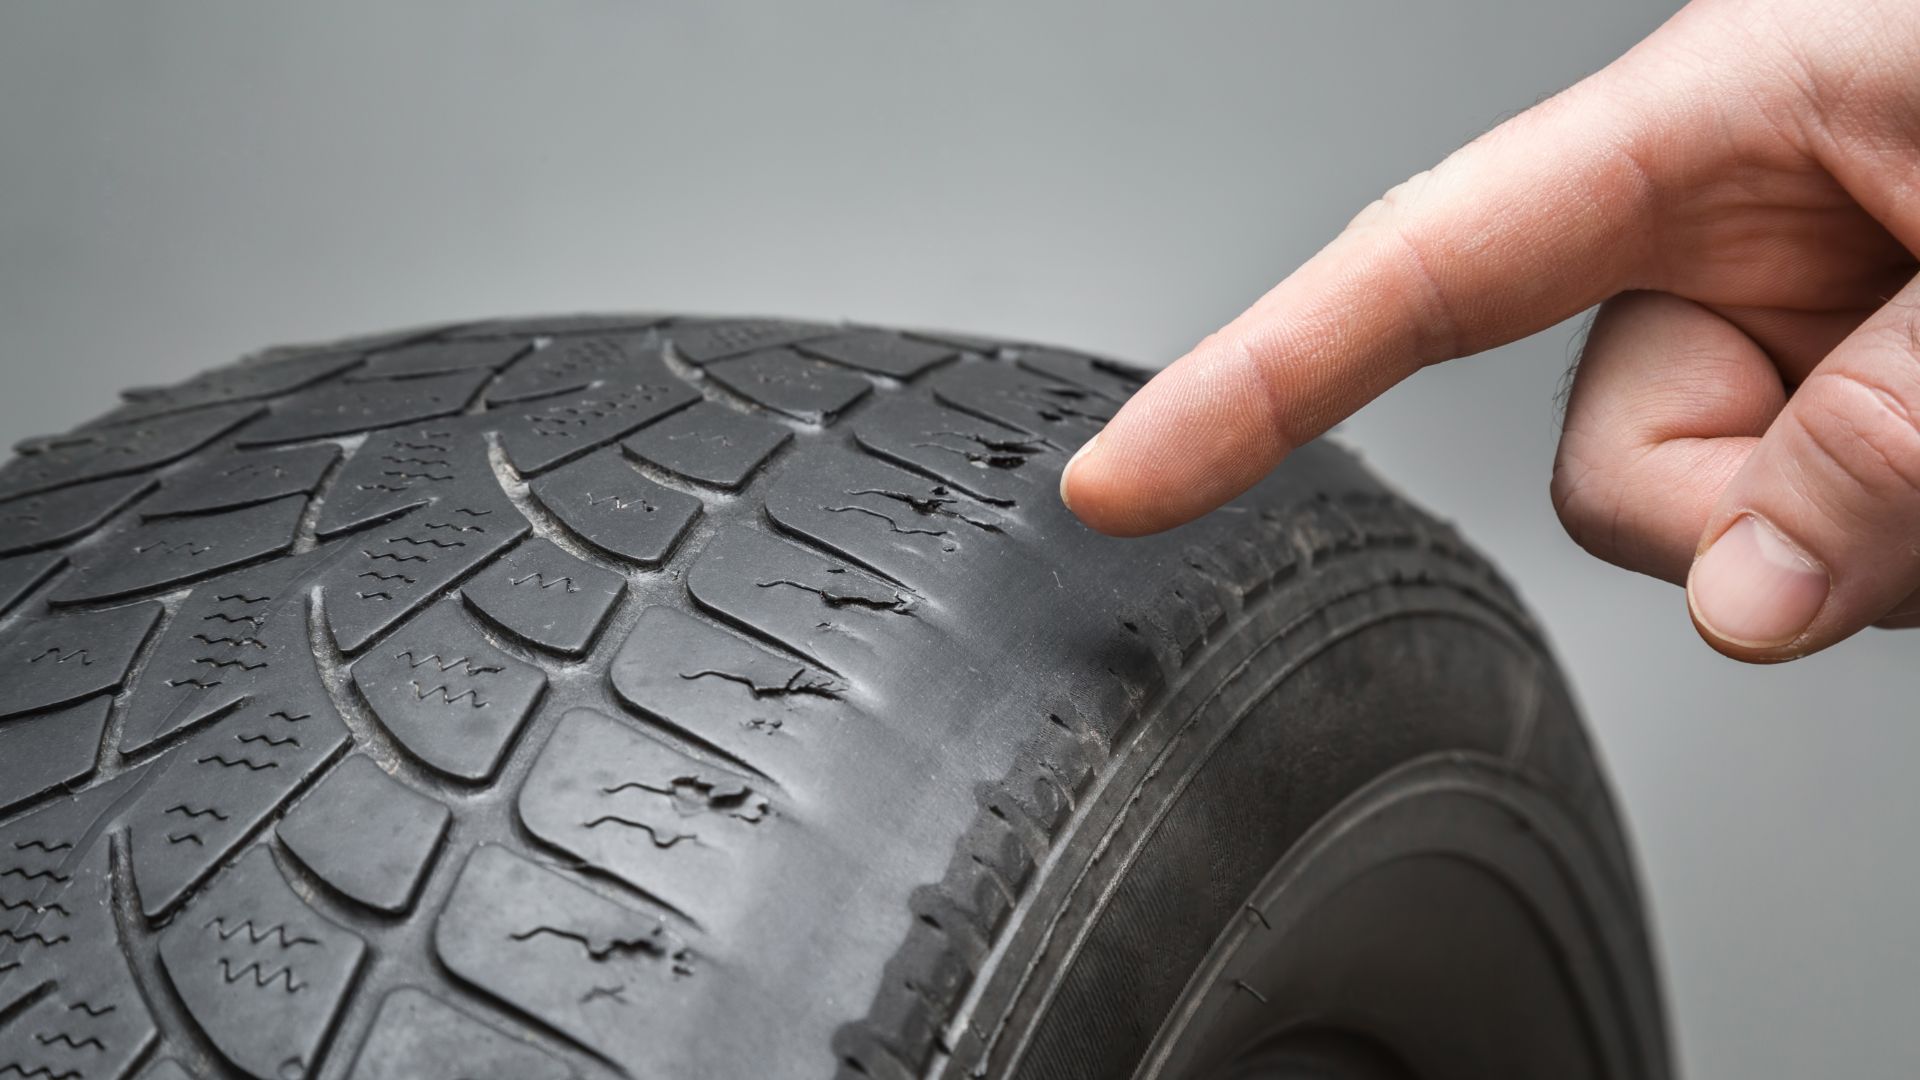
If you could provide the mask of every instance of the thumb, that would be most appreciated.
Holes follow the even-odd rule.
[[[1822,649],[1883,618],[1903,616],[1900,605],[1920,584],[1920,279],[1916,279],[1852,333],[1799,386],[1720,498],[1689,574],[1687,595],[1695,623],[1710,645],[1733,658],[1763,662],[1789,659]]]

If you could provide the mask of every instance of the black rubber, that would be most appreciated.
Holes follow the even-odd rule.
[[[1497,576],[1446,527],[1395,497],[1337,446],[1316,443],[1223,513],[1151,540],[1110,541],[1077,525],[1054,494],[1063,462],[1141,381],[1133,369],[1049,348],[811,323],[612,316],[470,324],[266,353],[170,387],[131,391],[121,407],[72,434],[29,440],[0,472],[0,1080],[215,1077],[424,1078],[910,1076],[1665,1076],[1658,996],[1627,854],[1593,756],[1539,635]]]

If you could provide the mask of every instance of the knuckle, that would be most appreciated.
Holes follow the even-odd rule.
[[[1590,449],[1576,439],[1566,439],[1556,455],[1550,483],[1550,494],[1553,507],[1566,533],[1582,549],[1604,561],[1615,562],[1621,550],[1621,524],[1624,495],[1616,472],[1595,460]]]
[[[1408,264],[1408,278],[1417,288],[1424,311],[1414,325],[1416,332],[1414,350],[1422,362],[1430,363],[1455,357],[1468,352],[1455,306],[1442,279],[1436,269],[1436,247],[1416,228],[1402,227],[1396,229],[1393,235]]]
[[[1376,260],[1388,266],[1406,289],[1405,296],[1417,313],[1410,326],[1412,352],[1424,365],[1467,353],[1461,321],[1441,270],[1449,259],[1449,245],[1436,229],[1444,230],[1435,212],[1423,206],[1437,171],[1429,168],[1395,185],[1373,201],[1350,222],[1347,232],[1362,240]]]
[[[1194,350],[1210,357],[1217,370],[1226,372],[1229,384],[1253,387],[1252,399],[1259,403],[1260,422],[1265,429],[1265,436],[1271,444],[1290,448],[1298,446],[1287,420],[1290,395],[1286,377],[1280,365],[1263,356],[1245,335],[1224,327],[1206,336]]]
[[[1806,449],[1814,456],[1814,466],[1874,498],[1920,499],[1920,399],[1914,387],[1853,370],[1817,371],[1798,388],[1789,414],[1797,425]]]
[[[1350,222],[1349,229],[1365,230],[1391,224],[1402,217],[1432,176],[1433,170],[1424,170],[1393,186],[1371,202]]]

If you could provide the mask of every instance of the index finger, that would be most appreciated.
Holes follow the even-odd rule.
[[[1647,258],[1655,179],[1644,165],[1651,127],[1615,91],[1618,79],[1603,72],[1491,131],[1371,204],[1330,244],[1240,316],[1155,377],[1067,467],[1061,495],[1086,523],[1112,535],[1142,535],[1175,526],[1224,503],[1255,483],[1282,458],[1422,366],[1492,348],[1548,327],[1627,287]]]

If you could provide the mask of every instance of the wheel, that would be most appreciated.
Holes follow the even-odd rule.
[[[1538,631],[1482,559],[1331,444],[1312,445],[1229,509],[1156,539],[1113,541],[1080,528],[1055,497],[1060,467],[1143,377],[1107,360],[962,336],[774,321],[585,317],[461,325],[267,353],[127,400],[78,432],[23,442],[0,484],[0,1080],[209,1077],[522,1080],[553,1077],[1663,1077],[1667,1069],[1656,982],[1627,852],[1592,752]]]

